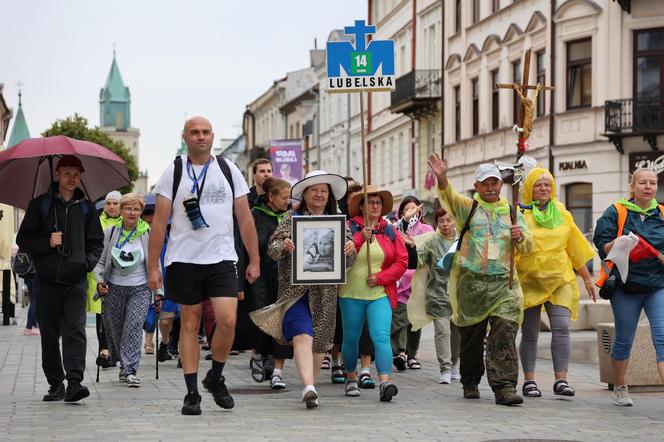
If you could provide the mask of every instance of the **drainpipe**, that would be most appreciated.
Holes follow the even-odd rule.
[[[444,79],[445,71],[445,0],[441,0],[441,66],[440,89],[440,101],[441,105],[440,109],[441,125],[441,139],[440,150],[441,158],[445,158],[445,144],[444,140],[445,132],[445,114],[444,110],[445,100],[445,83]]]
[[[550,40],[551,44],[550,57],[550,69],[551,85],[556,86],[556,39],[556,26],[553,20],[556,0],[550,0]],[[549,170],[554,177],[555,175],[555,166],[554,161],[553,148],[555,141],[555,136],[554,132],[555,128],[555,90],[550,92],[549,138],[549,150],[548,154]]]
[[[417,177],[416,176],[416,146],[417,142],[416,137],[416,124],[414,119],[411,119],[411,171],[411,188],[416,190]],[[412,0],[412,46],[411,69],[415,77],[416,75],[416,26],[417,4],[417,0]]]
[[[350,159],[351,161],[351,94],[347,94],[347,119],[346,142],[346,176],[350,176],[351,174]]]
[[[316,123],[316,138],[317,160],[317,169],[320,170],[321,168],[321,157],[320,134],[320,91],[313,91],[316,95],[316,111],[315,115]]]

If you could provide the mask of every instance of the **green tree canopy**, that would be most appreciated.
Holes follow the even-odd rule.
[[[112,151],[126,161],[128,169],[128,176],[133,184],[121,190],[122,193],[129,192],[138,176],[138,169],[135,158],[131,154],[125,146],[123,142],[113,139],[97,127],[89,128],[87,119],[80,115],[74,113],[74,116],[63,119],[57,120],[53,123],[51,127],[42,133],[44,137],[60,135],[64,135],[74,139],[90,141],[105,147]]]

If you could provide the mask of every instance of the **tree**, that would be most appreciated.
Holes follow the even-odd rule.
[[[127,164],[129,178],[132,184],[121,190],[122,193],[130,191],[134,181],[138,178],[138,168],[135,159],[121,141],[115,140],[105,133],[101,131],[98,127],[88,128],[88,119],[75,113],[74,116],[55,121],[50,128],[41,134],[45,137],[50,136],[63,135],[80,140],[90,141],[105,147],[112,151],[122,158]]]

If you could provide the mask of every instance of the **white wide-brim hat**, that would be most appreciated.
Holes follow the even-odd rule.
[[[310,186],[320,184],[330,184],[334,198],[337,201],[342,199],[345,195],[347,191],[347,183],[344,177],[336,174],[332,174],[321,170],[308,172],[303,179],[293,185],[291,192],[291,198],[301,201],[302,200],[304,191]]]

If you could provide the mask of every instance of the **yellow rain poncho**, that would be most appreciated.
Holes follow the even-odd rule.
[[[93,272],[89,272],[87,275],[88,283],[88,296],[86,308],[86,311],[97,314],[101,314],[102,304],[101,297],[94,301],[94,296],[96,292],[96,288],[97,284]],[[118,217],[114,218],[109,218],[103,210],[100,218],[100,222],[103,230],[112,225],[121,225],[122,218]]]
[[[576,225],[572,216],[561,202],[556,199],[554,178],[546,169],[536,168],[529,173],[523,187],[522,206],[532,206],[533,186],[540,177],[547,176],[551,182],[552,192],[549,203],[554,203],[561,216],[558,225],[545,227],[536,220],[532,209],[525,209],[523,213],[528,227],[534,237],[533,249],[531,255],[518,257],[516,264],[524,295],[524,310],[544,303],[548,301],[555,305],[563,306],[570,310],[572,321],[577,319],[580,294],[573,269],[582,268],[594,255],[594,250]]]
[[[491,204],[481,201],[472,218],[460,249],[456,254],[453,261],[448,288],[452,310],[452,321],[459,327],[475,325],[491,315],[520,323],[522,318],[522,293],[518,278],[515,271],[513,289],[508,289],[510,254],[512,242],[509,229],[511,225],[508,202],[502,198],[498,202]],[[445,190],[439,190],[439,198],[443,209],[453,216],[457,225],[457,231],[461,232],[472,206],[472,199],[459,194],[450,183]],[[517,254],[529,254],[532,246],[532,239],[522,215],[518,212],[517,223],[523,228],[524,240],[516,244]]]

